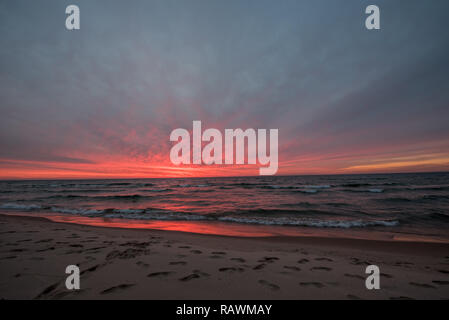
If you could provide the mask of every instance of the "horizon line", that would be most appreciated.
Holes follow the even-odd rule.
[[[257,175],[250,175],[210,176],[188,177],[145,177],[137,178],[133,177],[123,178],[115,178],[111,177],[107,178],[36,178],[24,178],[2,179],[0,177],[0,182],[17,181],[60,181],[69,180],[73,181],[80,180],[133,180],[156,179],[199,179],[222,178],[252,178],[259,177],[263,178],[272,177],[291,177],[314,176],[345,176],[368,175],[387,175],[410,174],[445,174],[449,173],[449,171],[407,171],[405,172],[385,172],[363,173],[340,173],[318,174],[287,174],[267,176]]]

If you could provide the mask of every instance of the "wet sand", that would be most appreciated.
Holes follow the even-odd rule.
[[[449,299],[449,244],[297,237],[272,237],[250,238],[207,235],[170,231],[109,228],[52,222],[43,218],[0,215],[0,299]],[[78,265],[81,272],[81,290],[70,291],[65,288],[65,267],[72,264]],[[379,266],[381,271],[380,290],[367,290],[365,286],[365,267],[372,264]]]

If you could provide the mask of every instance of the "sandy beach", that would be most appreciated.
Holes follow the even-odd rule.
[[[335,239],[298,237],[256,238],[229,237],[154,230],[142,230],[96,227],[64,223],[57,223],[41,218],[0,215],[0,266],[0,299],[7,299],[449,299],[449,244],[376,241],[347,239]],[[65,288],[65,267],[72,264],[78,265],[81,272],[81,290],[70,291]],[[365,267],[371,264],[379,265],[381,272],[381,290],[367,290],[365,286]]]

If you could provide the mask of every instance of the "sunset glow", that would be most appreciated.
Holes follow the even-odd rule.
[[[279,129],[279,175],[371,173],[390,172],[449,171],[449,95],[448,63],[449,47],[446,37],[440,37],[439,21],[445,21],[444,10],[430,11],[432,24],[413,24],[429,7],[411,11],[406,21],[388,21],[391,32],[370,32],[359,26],[362,12],[358,6],[348,6],[348,10],[339,10],[339,4],[320,3],[311,8],[304,3],[292,1],[279,5],[266,2],[264,12],[249,12],[236,4],[223,8],[198,2],[175,9],[143,2],[124,11],[119,2],[110,5],[111,12],[120,12],[120,20],[113,14],[104,14],[102,5],[82,0],[82,5],[89,16],[79,31],[67,31],[55,17],[65,10],[64,4],[55,4],[43,12],[36,10],[18,10],[11,4],[2,4],[1,30],[11,30],[0,38],[0,52],[3,62],[0,77],[0,179],[133,178],[227,176],[258,175],[259,165],[185,165],[175,166],[170,161],[170,133],[177,128],[192,128],[192,121],[200,120],[204,128]],[[393,15],[401,13],[400,7],[385,2],[385,9]],[[308,12],[307,17],[298,18],[302,12]]]

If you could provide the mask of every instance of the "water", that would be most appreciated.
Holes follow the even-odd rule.
[[[0,181],[0,212],[25,212],[30,215],[55,214],[87,218],[113,218],[144,221],[168,221],[222,223],[226,225],[281,226],[311,231],[329,229],[345,230],[346,234],[360,230],[406,234],[449,239],[449,173],[417,174],[294,176],[163,179],[31,181]]]

